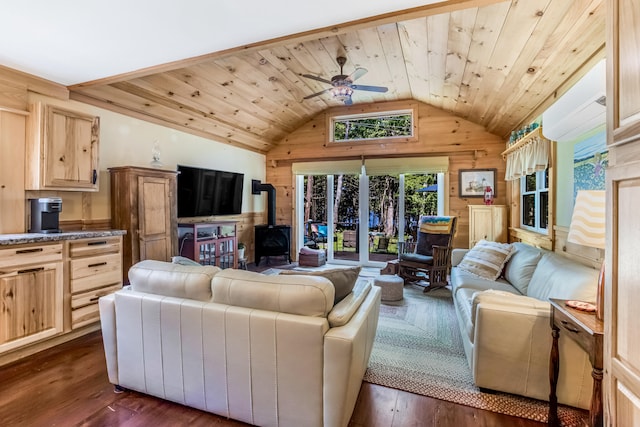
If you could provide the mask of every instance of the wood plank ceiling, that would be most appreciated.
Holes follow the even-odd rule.
[[[329,85],[300,76],[309,73],[329,79],[340,71],[335,59],[339,55],[346,56],[345,74],[350,74],[355,67],[365,67],[368,71],[357,84],[387,86],[388,93],[357,91],[352,96],[353,104],[408,99],[414,99],[440,108],[485,127],[490,132],[504,136],[554,99],[602,56],[605,38],[604,0],[467,1],[459,0],[419,8],[230,50],[70,87],[71,98],[265,154],[284,137],[318,113],[341,104],[327,93],[307,100],[302,98],[325,89]]]

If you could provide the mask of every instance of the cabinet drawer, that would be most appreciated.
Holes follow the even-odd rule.
[[[69,242],[69,254],[71,258],[99,255],[109,253],[115,253],[120,251],[120,236],[114,237],[106,237],[75,240]]]
[[[62,243],[57,243],[59,244],[26,246],[16,247],[9,247],[5,249],[0,249],[0,268],[5,268],[18,265],[39,264],[50,262],[62,261]]]
[[[85,306],[93,304],[97,304],[99,298],[103,296],[108,295],[118,290],[122,289],[122,285],[120,284],[110,286],[106,287],[97,289],[90,291],[73,295],[71,302],[71,306],[74,310]]]
[[[554,324],[560,329],[560,333],[570,337],[584,350],[589,354],[592,354],[593,350],[593,338],[584,328],[578,325],[571,319],[560,312],[556,311],[554,314]]]
[[[71,315],[72,319],[72,330],[95,322],[99,320],[99,307],[97,303],[95,303],[72,311]]]
[[[112,284],[122,284],[121,259],[121,255],[118,253],[106,255],[76,259],[70,261],[70,270],[71,292],[74,293],[82,292]]]

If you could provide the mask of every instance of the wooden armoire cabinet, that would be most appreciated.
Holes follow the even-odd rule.
[[[640,303],[640,265],[637,261],[640,238],[640,127],[640,33],[640,5],[637,0],[607,0],[606,9],[608,14],[607,25],[607,141],[609,152],[609,166],[606,172],[607,212],[606,217],[607,235],[605,253],[605,282],[604,392],[605,426],[640,426],[640,317],[636,314]]]
[[[129,267],[142,260],[149,259],[169,261],[173,255],[177,255],[177,172],[159,169],[129,166],[109,168],[111,183],[111,219],[113,228],[126,230],[127,234],[123,237],[123,279],[126,284]]]
[[[506,243],[508,240],[508,210],[506,205],[469,205],[469,248],[472,248],[479,240],[485,240]]]

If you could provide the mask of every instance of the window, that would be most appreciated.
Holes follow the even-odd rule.
[[[549,193],[548,185],[549,179],[549,173],[547,168],[545,170],[533,173],[521,178],[521,227],[536,232],[543,234],[548,234]]]
[[[330,127],[329,132],[330,138],[330,142],[336,143],[373,141],[382,139],[389,140],[401,140],[406,141],[414,139],[414,109],[408,110],[391,111],[348,115],[337,115],[330,118]]]

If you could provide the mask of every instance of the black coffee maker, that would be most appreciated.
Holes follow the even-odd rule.
[[[62,199],[57,197],[49,197],[45,198],[29,199],[31,210],[31,225],[29,231],[31,233],[60,233],[61,231],[59,227],[59,214],[62,210]]]

